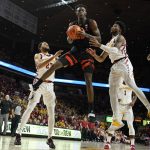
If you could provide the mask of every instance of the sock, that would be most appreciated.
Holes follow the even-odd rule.
[[[107,142],[110,143],[111,141],[112,136],[111,138],[111,136],[107,136]]]
[[[132,138],[129,140],[131,141],[131,145],[135,145],[135,140],[136,139]]]
[[[89,113],[92,112],[94,112],[94,107],[93,103],[89,103],[88,110],[89,108]]]
[[[16,132],[16,133],[21,135],[22,133],[22,129],[20,128],[18,128]]]

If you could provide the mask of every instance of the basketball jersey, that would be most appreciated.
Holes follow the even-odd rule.
[[[44,73],[50,68],[55,61],[54,59],[53,61],[52,61],[44,67],[40,68],[36,67],[37,71],[36,74],[37,72],[37,78],[41,78]],[[40,59],[42,60],[39,62],[43,62],[49,59],[53,56],[52,54],[48,54],[48,55],[41,53],[39,53],[41,57]],[[55,72],[53,73],[51,73],[53,74],[49,76],[46,80],[54,81],[55,76]]]
[[[119,88],[118,99],[121,101],[118,103],[123,104],[128,104],[132,102],[132,89],[130,89],[127,85],[123,85]]]
[[[86,19],[85,23],[81,25],[79,24],[77,20],[72,23],[73,25],[77,25],[84,29],[86,33],[87,33],[94,36],[92,29],[91,29],[89,24],[90,20],[91,19]],[[90,47],[89,44],[89,40],[87,38],[83,38],[85,39],[74,40],[72,44],[75,46],[79,47],[77,48],[86,48]],[[82,50],[84,49],[80,49]]]
[[[120,48],[120,50],[119,48],[117,54],[116,52],[114,53],[113,51],[109,53],[109,57],[112,63],[116,60],[117,60],[124,57],[128,57],[128,55],[126,49],[126,45],[122,45]],[[118,36],[120,35],[118,35],[114,37],[110,40],[111,41],[107,43],[107,46],[112,47],[114,47],[115,44],[118,39]]]

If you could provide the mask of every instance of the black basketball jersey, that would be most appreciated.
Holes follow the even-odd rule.
[[[94,36],[94,35],[91,28],[90,27],[89,22],[90,24],[90,19],[86,19],[85,23],[81,25],[79,25],[77,20],[73,22],[73,25],[77,25],[83,28],[85,31],[87,33]],[[89,46],[89,41],[86,37],[85,39],[74,40],[73,43],[73,45],[77,47],[78,48],[88,48]]]

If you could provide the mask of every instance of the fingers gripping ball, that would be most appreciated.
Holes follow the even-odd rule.
[[[84,28],[83,30],[81,27],[77,25],[73,25],[71,26],[67,29],[67,33],[66,31],[68,37],[73,40],[79,39],[83,39],[86,38],[82,35],[76,34],[80,31],[84,32]]]

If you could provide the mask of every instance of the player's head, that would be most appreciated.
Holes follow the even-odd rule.
[[[38,48],[40,52],[48,52],[50,50],[49,46],[47,42],[41,42],[38,44]]]
[[[81,4],[77,5],[75,8],[75,12],[78,18],[82,18],[86,17],[87,13],[87,9],[85,5]]]
[[[115,21],[112,27],[111,28],[111,34],[114,35],[120,34],[124,34],[126,30],[126,28],[125,24],[121,21]]]

